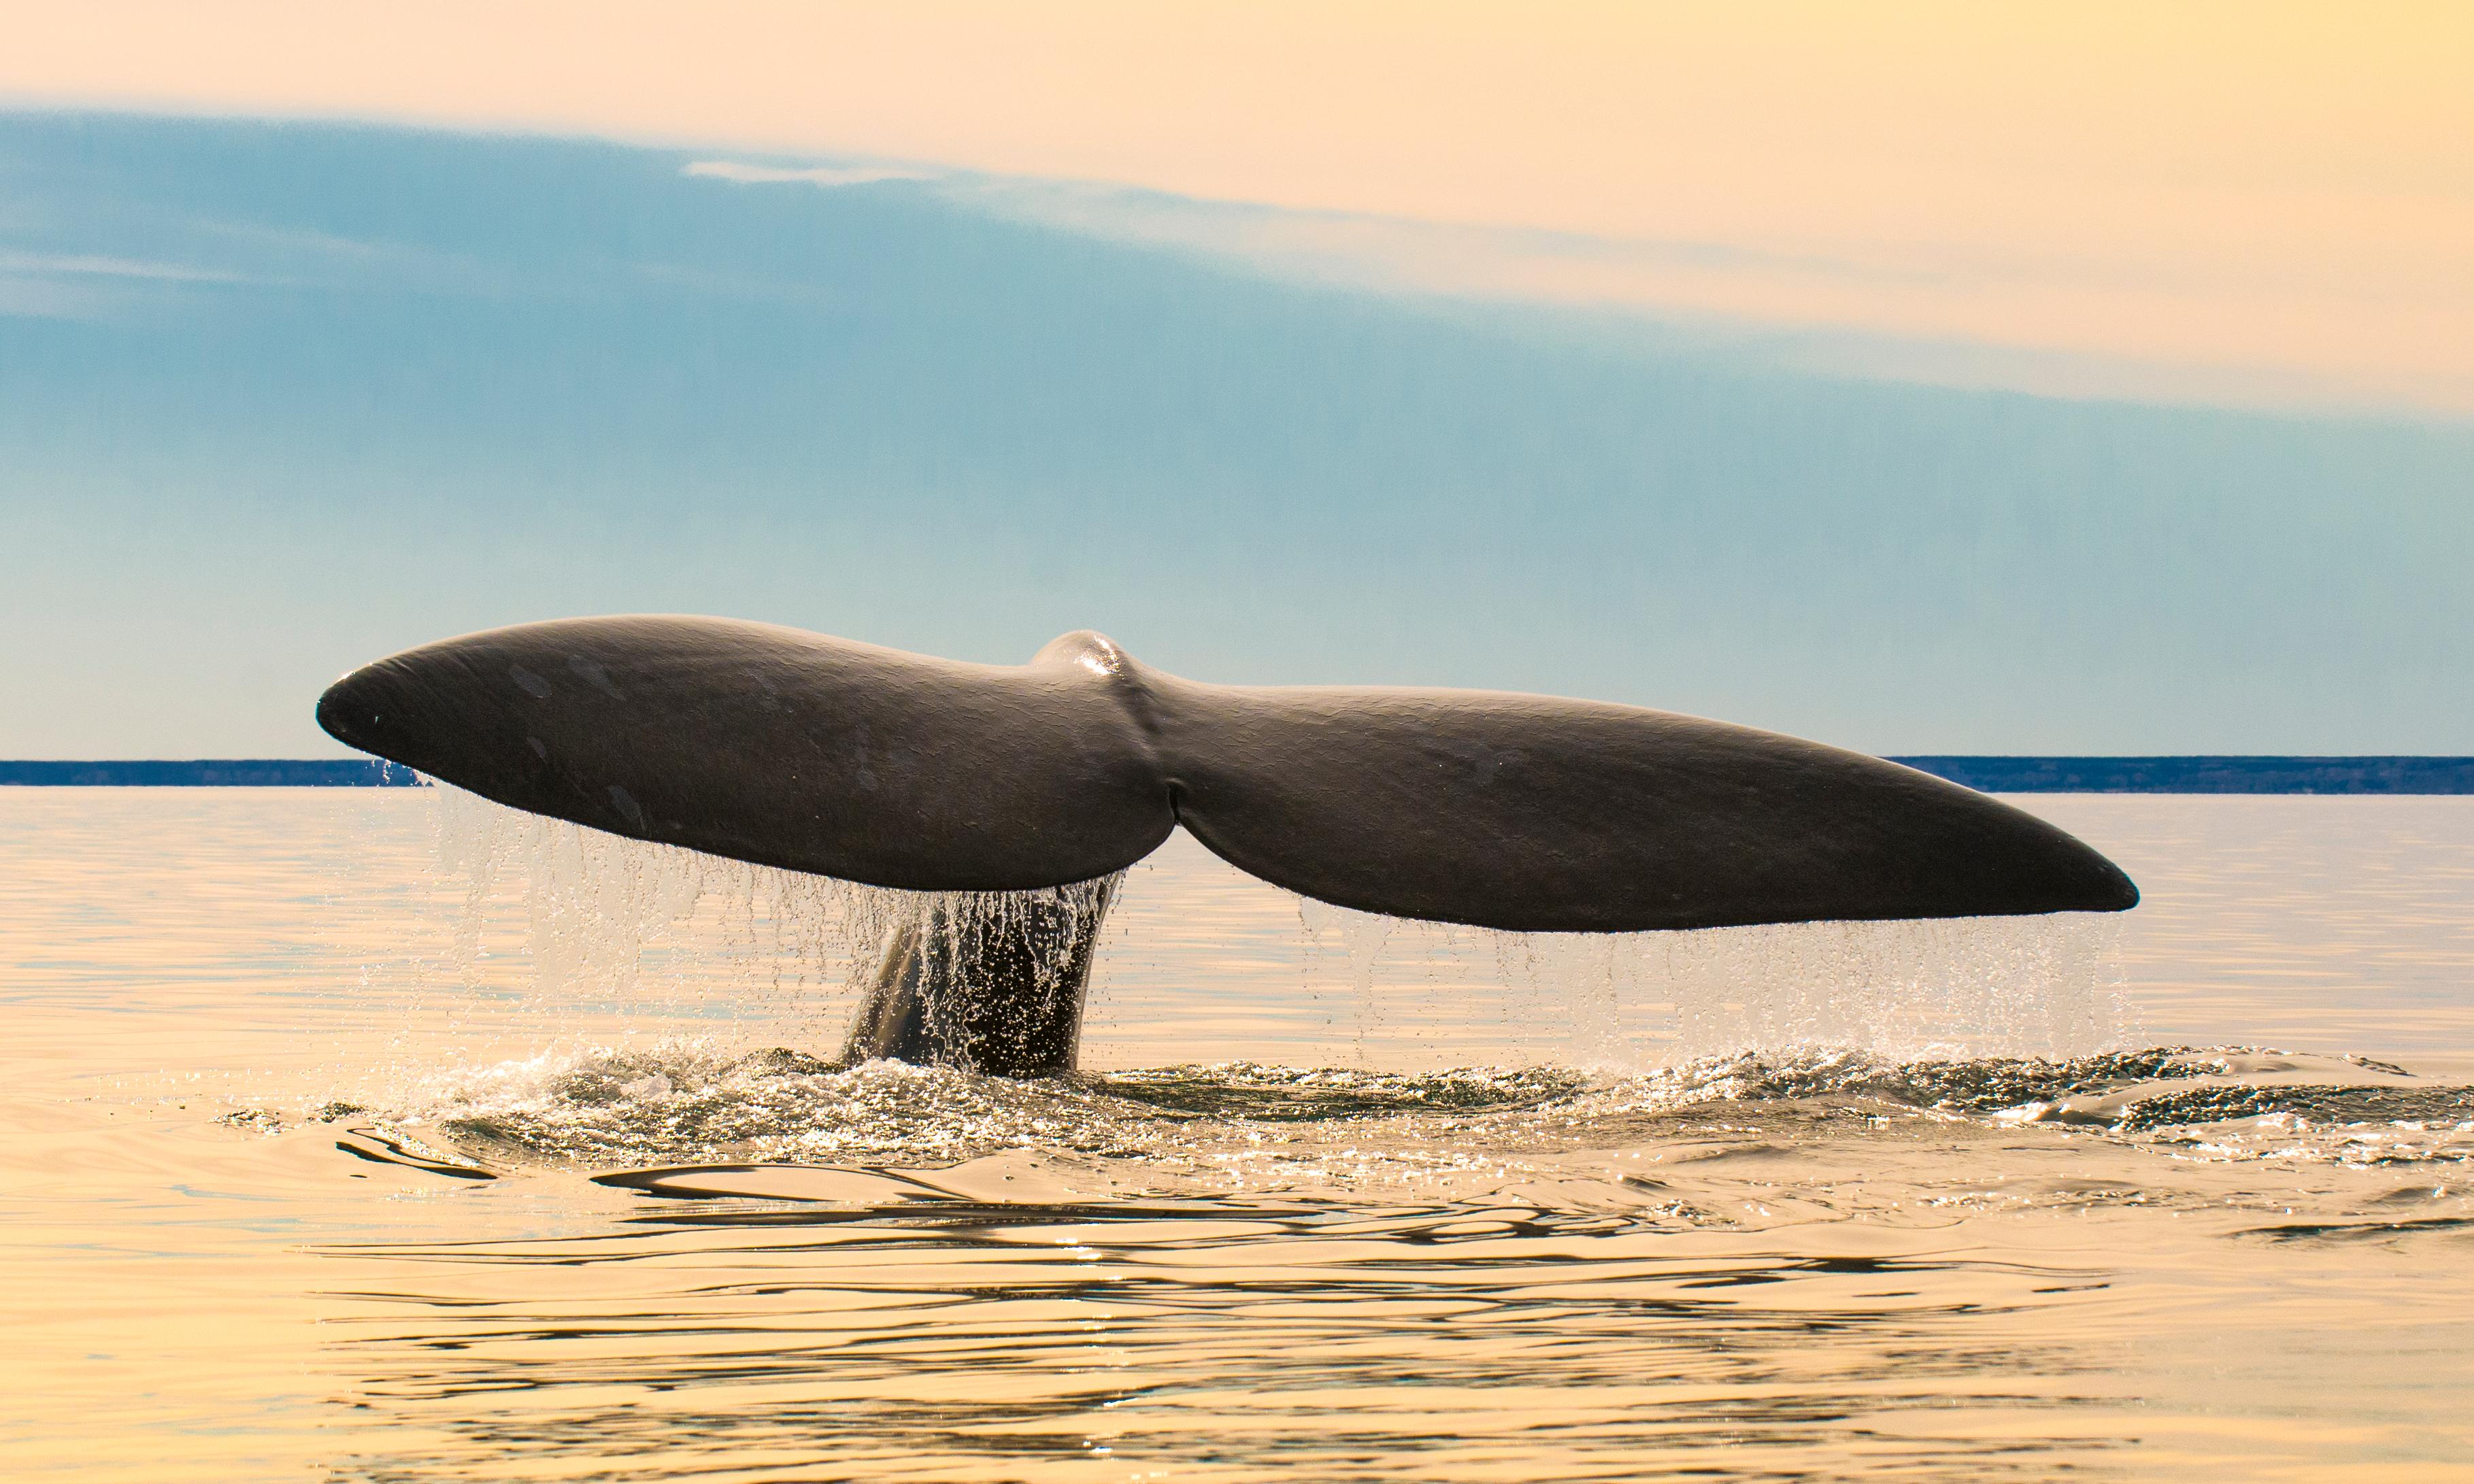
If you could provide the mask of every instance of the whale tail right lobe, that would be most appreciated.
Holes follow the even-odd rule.
[[[1183,703],[1172,759],[1178,822],[1238,867],[1304,895],[1370,912],[1513,930],[1621,932],[1792,922],[2120,911],[2137,903],[2137,888],[2109,860],[2059,828],[1992,797],[1895,764],[1776,734],[1637,708],[1484,692],[1201,689]]]

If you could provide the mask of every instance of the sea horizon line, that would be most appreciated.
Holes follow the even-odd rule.
[[[2045,755],[2041,754],[1890,754],[1886,760],[1986,792],[2047,792],[2446,795],[2474,793],[2474,756],[2406,754],[2322,755],[2268,754]],[[426,787],[430,780],[405,766],[375,759],[0,760],[0,787]]]

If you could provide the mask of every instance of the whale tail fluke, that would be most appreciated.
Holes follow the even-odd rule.
[[[1302,894],[1365,911],[1512,930],[1619,932],[1809,920],[1965,916],[2126,909],[2138,900],[2128,877],[2082,841],[2001,801],[1880,760],[1748,728],[1627,706],[1480,692],[1215,687],[1150,671],[1098,635],[1066,636],[1022,668],[958,664],[771,626],[711,619],[638,617],[535,623],[428,645],[354,671],[321,698],[318,719],[338,740],[509,805],[632,837],[876,885],[928,890],[1017,890],[1102,879],[1151,853],[1178,823],[1237,866]]]

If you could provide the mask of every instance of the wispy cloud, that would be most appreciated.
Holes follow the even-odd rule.
[[[2138,262],[2053,248],[1921,242],[1865,247],[1632,237],[1278,207],[1098,184],[956,174],[938,181],[940,194],[1017,220],[1218,257],[1279,276],[1368,291],[1470,302],[1557,306],[1734,346],[1765,361],[1839,374],[2080,397],[2119,397],[2265,406],[2423,409],[2460,417],[2474,407],[2474,370],[2461,347],[2427,325],[2432,305],[2457,302],[2438,277],[2421,296],[2374,295],[2264,264]]]
[[[243,282],[242,275],[186,264],[95,255],[29,253],[0,249],[0,275],[23,278],[63,277],[135,280],[168,282]]]
[[[709,159],[691,163],[682,170],[684,175],[722,180],[743,184],[800,183],[831,188],[894,182],[937,180],[936,173],[903,166],[866,165],[784,167],[723,159]]]
[[[36,252],[0,247],[0,316],[50,319],[92,319],[111,316],[131,304],[133,296],[188,285],[248,282],[244,275],[186,263],[97,254]]]
[[[2431,305],[2454,303],[2445,266],[2415,294],[2375,292],[2279,263],[2077,251],[2062,243],[1657,237],[1481,224],[1211,199],[1103,182],[885,165],[774,166],[712,158],[686,172],[750,184],[851,185],[910,180],[967,208],[1069,231],[1201,255],[1275,276],[1362,291],[1467,303],[1558,307],[1704,345],[1726,346],[1763,362],[1840,375],[2043,393],[2276,407],[2474,410],[2474,367],[2449,334],[2436,332]]]

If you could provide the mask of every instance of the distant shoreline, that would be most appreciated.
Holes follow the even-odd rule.
[[[234,760],[90,761],[62,760],[0,761],[0,786],[57,787],[423,787],[427,782],[408,766],[375,759],[355,758],[324,760],[242,759]]]
[[[1896,757],[1892,761],[1988,792],[2115,792],[2292,794],[2474,794],[2474,757],[2396,755],[2374,756],[2214,755],[2107,757],[1925,755]]]
[[[2474,757],[2212,755],[2124,757],[1918,755],[1888,760],[1988,792],[2122,792],[2280,794],[2474,794]],[[408,767],[371,759],[298,760],[178,760],[174,761],[0,761],[0,787],[422,787],[426,781]]]

